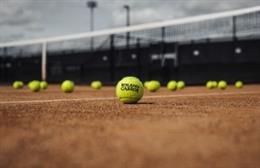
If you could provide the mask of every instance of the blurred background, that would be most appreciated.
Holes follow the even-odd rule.
[[[160,80],[163,84],[172,79],[185,80],[187,84],[195,85],[204,83],[209,80],[224,80],[231,82],[242,80],[247,83],[260,83],[260,6],[260,1],[256,0],[241,1],[237,0],[126,0],[96,0],[92,1],[84,0],[0,0],[0,83],[7,83],[17,80],[29,81],[34,79],[43,80],[53,83],[57,83],[63,80],[69,79],[79,83],[85,83],[95,80],[100,80],[108,84],[113,84],[124,76],[131,75],[137,76],[143,80]]]

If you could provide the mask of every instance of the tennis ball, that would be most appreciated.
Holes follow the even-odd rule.
[[[13,81],[13,86],[12,84],[13,88],[18,89],[22,89],[24,85],[25,84],[21,81],[15,81],[14,83]]]
[[[238,81],[235,83],[235,87],[239,89],[243,88],[243,82],[242,81]]]
[[[116,88],[116,95],[119,99],[119,100],[125,104],[132,104],[136,103],[142,98],[144,91],[143,85],[141,81],[138,78],[134,77],[125,77],[117,83]]]
[[[28,84],[29,89],[34,92],[36,92],[40,91],[40,82],[36,80],[32,81]]]
[[[218,86],[218,88],[223,90],[227,88],[227,82],[222,80],[223,81],[219,81]]]
[[[214,87],[215,86],[213,81],[209,81],[206,83],[206,87],[209,89],[213,89]]]
[[[145,81],[147,82],[144,82],[144,86],[147,90],[149,82],[149,81]]]
[[[178,90],[183,89],[185,88],[185,82],[183,81],[178,81],[177,84],[177,89],[180,89]]]
[[[176,90],[177,88],[177,82],[173,80],[171,81],[169,81],[167,85],[167,88],[172,91]]]
[[[93,81],[92,83],[91,81],[91,86],[93,89],[97,89],[97,90],[102,88],[102,82],[100,81]]]
[[[161,86],[159,81],[157,81],[153,80],[149,82],[147,86],[147,89],[151,92],[155,92],[160,89],[160,85]]]
[[[48,88],[48,83],[45,81],[41,81],[40,84],[40,88],[44,90]]]
[[[61,90],[66,93],[70,93],[74,91],[74,86],[75,86],[73,81],[67,80],[65,80],[61,85]]]
[[[213,88],[217,88],[218,84],[217,81],[211,81],[212,83]]]

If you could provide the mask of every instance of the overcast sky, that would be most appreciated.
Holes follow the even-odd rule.
[[[47,37],[84,32],[89,31],[89,11],[86,7],[87,0],[0,0],[0,42],[3,42],[43,37]],[[260,0],[97,0],[98,4],[98,7],[95,11],[95,17],[96,19],[95,28],[100,29],[111,28],[125,25],[125,11],[122,5],[127,4],[131,6],[131,20],[132,24],[137,24],[172,19],[189,16],[229,10],[255,6],[260,5]]]

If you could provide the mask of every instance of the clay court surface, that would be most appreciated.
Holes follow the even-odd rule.
[[[260,167],[260,85],[249,85],[241,90],[230,87],[226,91],[217,90],[208,90],[203,87],[188,87],[182,91],[170,92],[163,88],[154,94],[146,92],[144,97],[139,104],[131,105],[123,105],[114,98],[114,87],[106,87],[98,91],[83,86],[77,87],[73,94],[65,94],[60,91],[58,86],[51,86],[48,90],[38,93],[31,93],[28,89],[16,90],[6,86],[0,86],[0,168],[14,167],[57,168],[75,167],[102,168],[141,168],[145,167],[149,168],[198,167],[226,167],[230,168],[249,167],[256,168]]]

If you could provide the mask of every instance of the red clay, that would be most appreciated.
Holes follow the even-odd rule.
[[[38,93],[32,93],[27,89],[15,90],[10,87],[0,87],[0,167],[78,167],[89,167],[97,168],[104,167],[119,168],[124,167],[129,168],[196,167],[260,167],[260,85],[250,85],[241,90],[230,87],[226,91],[217,90],[208,90],[203,87],[192,87],[176,92],[171,92],[164,88],[155,93],[145,92],[145,98],[135,105],[124,105],[116,99],[88,101],[88,98],[101,98],[114,97],[114,88],[106,87],[98,91],[93,90],[87,87],[77,87],[75,92],[71,94],[65,94],[61,92],[58,86],[51,86],[48,90]],[[56,100],[58,99],[68,99],[67,101],[22,103],[18,101],[45,100]],[[166,95],[181,95],[180,97],[160,98],[154,98],[149,96],[163,96]],[[79,98],[87,98],[82,100],[70,101]]]

